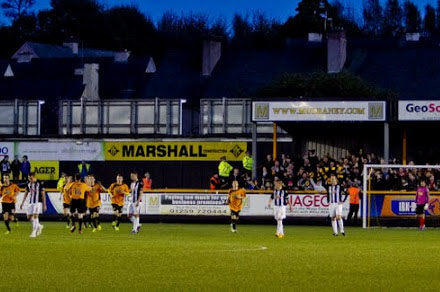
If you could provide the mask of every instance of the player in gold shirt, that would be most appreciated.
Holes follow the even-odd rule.
[[[10,225],[10,221],[14,221],[15,208],[16,198],[20,191],[19,187],[17,185],[10,182],[9,174],[5,174],[3,177],[4,184],[0,188],[0,196],[2,199],[2,211],[4,220],[7,230],[5,234],[10,234],[11,230]]]
[[[85,202],[85,196],[86,192],[92,190],[89,186],[81,181],[80,174],[76,173],[74,177],[75,180],[67,190],[71,196],[71,205],[70,211],[73,224],[70,230],[72,233],[76,230],[76,226],[75,221],[78,221],[79,229],[79,233],[82,234],[83,217],[85,213],[86,209]]]
[[[120,218],[122,214],[123,205],[124,207],[125,196],[130,195],[130,191],[129,187],[125,184],[123,182],[123,176],[119,174],[118,174],[116,178],[116,182],[112,184],[111,185],[108,189],[108,193],[109,193],[111,197],[111,201],[115,217],[113,222],[112,225],[116,231],[119,231],[120,219]]]
[[[87,192],[86,197],[86,205],[89,211],[91,220],[93,225],[92,233],[102,229],[99,220],[99,212],[101,205],[101,199],[100,194],[108,190],[102,186],[100,182],[96,182],[94,175],[89,175],[87,180],[91,190]]]
[[[63,212],[64,218],[66,222],[66,228],[70,228],[72,225],[72,221],[70,212],[71,202],[71,197],[70,188],[73,183],[73,179],[72,176],[66,176],[65,179],[65,184],[61,186],[61,190],[60,194],[63,201]]]
[[[231,212],[231,232],[235,233],[236,231],[237,233],[236,225],[239,219],[239,214],[242,209],[243,201],[243,200],[246,196],[246,191],[243,189],[239,189],[239,185],[238,181],[234,180],[232,183],[232,189],[229,190],[228,197],[228,202],[229,208]]]

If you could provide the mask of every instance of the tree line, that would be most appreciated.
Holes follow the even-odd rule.
[[[232,47],[275,47],[284,45],[286,39],[304,37],[310,32],[324,33],[332,29],[344,29],[350,37],[377,38],[399,38],[407,32],[420,32],[423,37],[430,38],[440,36],[440,0],[435,8],[431,5],[426,5],[423,19],[417,5],[410,1],[387,0],[383,7],[379,0],[363,0],[362,19],[357,19],[353,7],[347,7],[339,0],[301,0],[290,18],[283,22],[268,16],[263,12],[255,12],[248,14],[235,14],[230,24],[225,18],[213,18],[208,15],[195,13],[179,14],[172,11],[166,11],[156,23],[134,5],[110,7],[104,6],[104,1],[92,0],[51,0],[49,9],[33,12],[35,0],[1,0],[1,5],[4,15],[11,20],[9,25],[3,24],[0,28],[0,40],[4,45],[0,47],[0,57],[9,57],[14,50],[25,41],[31,41],[58,44],[70,38],[78,39],[82,46],[115,50],[128,50],[136,54],[157,56],[168,48],[189,48],[200,47],[201,39],[212,38],[217,39]]]

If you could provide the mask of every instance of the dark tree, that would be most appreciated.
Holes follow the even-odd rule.
[[[188,48],[199,47],[202,40],[210,35],[209,17],[205,14],[193,14],[193,13],[178,15],[171,11],[166,11],[158,22],[157,29],[164,46],[167,47],[186,47]]]
[[[403,28],[402,26],[403,12],[398,0],[387,0],[384,11],[383,34],[386,37],[398,37],[402,34]]]
[[[35,0],[2,0],[1,3],[1,7],[4,11],[5,16],[14,19],[14,20],[26,15],[29,14],[29,10],[32,8],[35,3]]]
[[[227,29],[227,22],[225,18],[219,17],[212,23],[209,29],[209,32],[210,36],[211,36],[218,39],[222,41],[227,41],[228,37],[229,37]]]
[[[380,35],[382,31],[383,17],[383,13],[382,8],[378,0],[366,0],[362,3],[364,4],[363,10],[364,30],[368,35],[376,37]]]
[[[440,29],[440,0],[437,1],[436,14],[436,31],[439,31]]]
[[[239,14],[235,14],[232,21],[233,33],[232,41],[239,46],[242,46],[246,44],[250,40],[252,33],[252,25],[249,21],[249,16],[247,15],[244,16]]]
[[[82,41],[85,45],[95,47],[100,47],[107,32],[107,24],[104,20],[104,9],[98,1],[94,0],[51,0],[51,9],[39,12],[38,16],[40,31],[43,40],[52,43],[59,43],[72,36]]]
[[[255,47],[273,47],[278,45],[280,40],[279,34],[281,25],[274,19],[269,18],[262,12],[257,12],[253,13],[252,22],[252,28],[253,42]]]
[[[345,72],[334,74],[328,74],[322,71],[309,74],[296,74],[286,73],[274,80],[268,85],[260,90],[258,95],[264,97],[291,97],[295,98],[300,97],[327,97],[350,98],[356,97],[361,98],[383,98],[396,97],[395,93],[374,87],[361,78],[349,72]]]
[[[285,35],[289,37],[297,37],[306,36],[310,32],[324,33],[326,27],[325,22],[326,17],[324,16],[330,7],[330,5],[327,0],[303,0],[298,3],[298,7],[296,8],[297,14],[293,17],[289,18],[284,25],[283,30]]]
[[[420,32],[421,28],[421,17],[420,12],[416,5],[413,3],[407,0],[404,4],[404,10],[405,28],[406,32],[410,32],[411,33],[416,32]]]
[[[356,21],[354,15],[353,9],[350,7],[345,7],[343,3],[339,0],[334,0],[336,1],[331,2],[331,6],[329,6],[328,11],[328,29],[338,29],[342,28],[351,36],[358,36],[363,34]]]
[[[118,7],[113,7],[105,12],[105,18],[108,25],[107,46],[112,49],[122,50],[126,49],[136,54],[144,54],[151,50],[156,33],[154,23],[134,6],[120,6]]]
[[[436,16],[434,7],[428,4],[425,8],[425,15],[423,21],[423,30],[427,33],[432,36],[435,33],[436,29]]]

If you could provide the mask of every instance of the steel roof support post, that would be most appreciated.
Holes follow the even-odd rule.
[[[389,164],[390,152],[389,153],[390,147],[390,137],[389,124],[390,123],[386,122],[384,124],[384,145],[383,143],[384,151],[384,158],[385,164]]]
[[[15,99],[14,102],[14,126],[13,131],[14,135],[16,135],[18,134],[19,124],[19,108],[18,99]]]
[[[156,134],[158,133],[160,129],[159,124],[160,120],[159,113],[159,99],[157,96],[154,100],[154,123],[153,127],[154,131],[154,134]]]
[[[22,105],[23,109],[23,121],[22,130],[22,134],[26,136],[27,134],[28,136],[28,129],[29,125],[28,121],[29,117],[28,105],[29,105],[28,101],[24,101]]]
[[[252,171],[252,179],[256,178],[257,176],[257,124],[258,123],[254,122],[252,124],[252,156],[253,160]]]
[[[36,120],[37,124],[36,134],[39,136],[41,135],[41,104],[39,99],[37,102],[37,118],[36,116],[37,122]]]
[[[226,134],[227,132],[227,101],[226,97],[223,97],[222,100],[222,105],[223,121],[222,130],[222,134]]]
[[[407,132],[405,128],[403,130],[402,148],[402,164],[405,165],[407,164]]]

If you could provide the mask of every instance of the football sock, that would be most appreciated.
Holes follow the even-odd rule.
[[[97,228],[98,226],[98,221],[97,217],[94,217],[93,220],[93,224],[94,228]]]
[[[341,233],[345,233],[344,230],[344,225],[343,220],[342,218],[338,220],[339,225],[339,229]]]
[[[332,220],[331,222],[333,230],[334,235],[335,234],[338,234],[337,224],[336,220]]]
[[[79,225],[79,229],[81,232],[83,223],[83,218],[78,218]]]
[[[5,220],[4,222],[8,231],[11,231],[9,224],[9,220]]]
[[[238,219],[234,218],[233,220],[231,217],[231,223],[234,230],[236,229],[236,225],[238,221]]]
[[[419,223],[421,229],[425,224],[425,219],[422,217],[419,218]]]
[[[116,223],[117,221],[116,226],[119,227],[120,223],[120,216],[117,216],[116,219]]]
[[[280,234],[284,234],[283,227],[283,225],[282,220],[278,220],[277,223],[277,233]]]
[[[138,231],[137,230],[138,228],[140,224],[139,225],[140,218],[139,217],[135,217],[134,220],[134,225],[135,223],[134,230]]]
[[[37,231],[36,230],[38,226],[36,219],[31,219],[32,223],[33,231]]]

